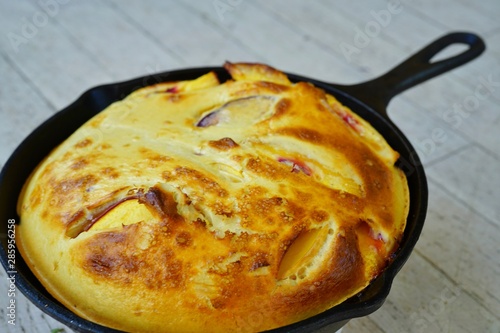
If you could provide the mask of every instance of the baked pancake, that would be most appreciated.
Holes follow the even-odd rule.
[[[47,156],[27,181],[19,199],[18,212],[21,218],[16,234],[20,252],[34,273],[53,296],[78,315],[96,323],[130,332],[253,332],[279,327],[310,317],[334,306],[363,290],[389,263],[403,234],[409,206],[408,188],[404,173],[394,165],[399,156],[373,127],[324,91],[306,82],[292,83],[282,72],[262,64],[226,63],[225,67],[233,79],[220,83],[213,72],[190,81],[160,83],[140,89],[93,117]]]

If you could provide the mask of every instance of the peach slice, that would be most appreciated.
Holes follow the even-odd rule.
[[[257,123],[269,118],[273,114],[274,110],[275,99],[273,96],[259,95],[240,98],[228,102],[218,108],[207,113],[197,122],[196,126],[199,127],[224,126],[228,126],[232,128],[237,128],[242,125],[245,126]]]
[[[315,259],[320,255],[320,251],[327,239],[330,230],[327,226],[303,231],[296,237],[288,247],[280,262],[277,278],[280,280],[287,278],[295,279],[297,278],[304,278],[305,269],[314,263]]]
[[[155,187],[151,187],[147,193],[142,189],[133,188],[135,189],[126,188],[115,191],[96,202],[81,209],[74,214],[67,225],[66,236],[75,238],[82,233],[91,230],[101,230],[150,220],[154,218],[156,213],[156,217],[172,213],[172,206],[177,204],[164,199],[169,199],[168,194],[164,194],[161,190]]]
[[[379,252],[385,251],[386,241],[383,236],[381,232],[376,232],[372,227],[367,221],[361,220],[357,226],[356,230],[358,238],[360,244],[360,248],[364,249],[367,248],[371,248]]]
[[[292,172],[296,173],[301,172],[308,176],[312,176],[312,171],[310,167],[304,162],[300,160],[295,158],[291,158],[279,157],[277,162],[283,163],[291,167],[291,172]]]
[[[100,230],[111,229],[144,221],[146,222],[154,219],[154,217],[146,205],[139,203],[138,200],[127,200],[117,205],[101,217],[97,222],[93,224],[89,230],[93,231],[96,230]]]

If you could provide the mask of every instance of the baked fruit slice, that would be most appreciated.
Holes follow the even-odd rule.
[[[161,83],[140,89],[96,115],[47,156],[27,181],[19,200],[18,212],[22,220],[17,230],[17,240],[24,259],[49,292],[62,303],[81,317],[106,326],[132,332],[205,332],[262,331],[299,321],[330,308],[363,290],[388,264],[402,236],[408,211],[409,197],[405,174],[394,165],[399,156],[373,127],[322,90],[304,82],[292,83],[282,72],[262,64],[226,63],[225,67],[233,79],[221,84],[213,72],[191,81]]]

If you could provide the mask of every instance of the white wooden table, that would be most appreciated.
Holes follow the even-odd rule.
[[[420,241],[408,262],[396,279],[389,297],[381,309],[368,317],[352,320],[344,329],[343,333],[356,332],[500,332],[500,19],[500,0],[470,1],[466,0],[344,1],[272,1],[228,0],[194,1],[104,1],[44,0],[20,1],[0,0],[0,165],[4,164],[20,141],[45,119],[73,101],[84,91],[93,86],[176,68],[221,65],[225,60],[264,62],[283,70],[336,83],[359,83],[381,74],[432,40],[450,31],[475,31],[485,39],[488,49],[480,59],[410,90],[395,98],[389,106],[389,115],[407,135],[419,152],[427,170],[430,193],[428,216]],[[16,294],[16,326],[7,324],[8,284],[5,271],[0,270],[0,332],[24,332],[45,333],[64,326],[34,307],[20,293]],[[355,52],[345,53],[345,45],[356,47]]]

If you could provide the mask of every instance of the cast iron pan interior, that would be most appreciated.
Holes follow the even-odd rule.
[[[308,81],[332,94],[340,101],[373,125],[400,155],[399,166],[406,173],[410,191],[410,208],[406,230],[399,249],[389,267],[362,292],[343,303],[325,312],[300,322],[270,331],[271,332],[311,332],[327,326],[333,331],[342,327],[349,319],[368,315],[381,307],[389,292],[393,279],[408,258],[421,232],[427,210],[427,185],[425,175],[420,160],[409,142],[406,138],[387,116],[386,108],[391,98],[403,91],[431,78],[461,65],[479,56],[485,49],[484,43],[478,35],[462,32],[447,34],[433,42],[385,74],[377,78],[357,85],[345,86],[327,83],[296,75],[288,74],[291,81]],[[210,67],[179,70],[151,75],[120,83],[104,85],[88,90],[73,103],[50,118],[29,135],[14,152],[5,165],[0,175],[0,259],[8,274],[15,274],[16,287],[40,309],[71,328],[79,332],[120,332],[87,321],[77,316],[63,306],[49,294],[32,273],[20,255],[16,252],[15,269],[9,268],[7,254],[8,242],[7,233],[8,219],[15,219],[19,224],[19,218],[16,212],[16,203],[22,186],[31,172],[51,150],[63,141],[87,120],[113,102],[122,99],[138,88],[160,82],[193,79],[210,71],[215,71],[222,82],[230,77],[222,67]],[[464,44],[469,47],[460,54],[432,63],[433,57],[447,47],[454,44]]]

